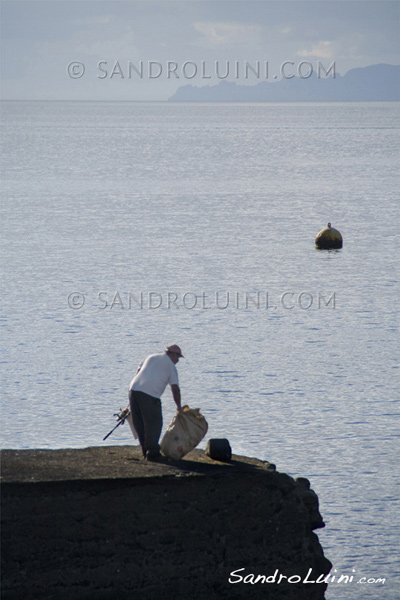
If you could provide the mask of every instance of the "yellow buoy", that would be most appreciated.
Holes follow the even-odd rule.
[[[342,248],[343,244],[343,240],[342,236],[339,231],[331,227],[331,223],[328,223],[327,227],[321,230],[317,235],[315,239],[315,244],[318,249],[335,249]]]

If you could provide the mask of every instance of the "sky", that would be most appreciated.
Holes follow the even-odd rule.
[[[328,72],[334,62],[335,72],[343,75],[351,69],[380,63],[399,64],[399,2],[380,0],[312,0],[104,0],[1,0],[1,98],[8,100],[166,100],[181,86],[189,84],[197,86],[217,84],[223,79],[243,85],[253,85],[266,80],[274,81],[286,76],[318,71]]]

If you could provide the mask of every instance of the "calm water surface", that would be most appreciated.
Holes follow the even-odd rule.
[[[184,402],[201,408],[209,423],[209,437],[228,437],[234,452],[275,462],[279,471],[308,478],[319,497],[326,528],[318,533],[326,555],[340,574],[386,579],[386,584],[330,584],[327,599],[397,599],[398,569],[399,427],[398,309],[399,106],[395,104],[200,105],[121,103],[19,103],[2,104],[3,183],[2,216],[3,269],[2,302],[2,448],[54,448],[102,445],[102,438],[114,426],[113,413],[127,405],[127,388],[139,361],[147,354],[163,350],[167,343],[180,343],[185,357],[178,365]],[[344,247],[339,251],[316,251],[313,238],[329,221],[343,233]],[[133,443],[126,425],[105,442],[111,445]],[[168,390],[163,397],[165,427],[175,412]]]

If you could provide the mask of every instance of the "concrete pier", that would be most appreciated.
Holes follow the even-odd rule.
[[[318,499],[306,478],[294,479],[277,471],[271,463],[235,455],[229,463],[213,461],[200,450],[193,451],[179,462],[151,463],[142,460],[138,447],[117,446],[69,450],[2,450],[2,598],[9,600],[139,599],[144,600],[259,599],[319,600],[324,598],[326,583],[304,583],[304,577],[313,580],[329,572],[331,565],[324,555],[314,530],[324,526],[318,507]]]

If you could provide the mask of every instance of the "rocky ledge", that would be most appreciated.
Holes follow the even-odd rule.
[[[141,459],[138,447],[113,447],[64,450],[2,450],[2,598],[32,600],[118,599],[165,600],[237,599],[246,598],[309,600],[323,600],[326,587],[324,580],[332,565],[325,557],[314,530],[325,526],[318,508],[318,499],[306,478],[295,479],[276,471],[275,466],[267,462],[235,455],[226,463],[214,461],[197,449],[178,462],[150,463]]]

